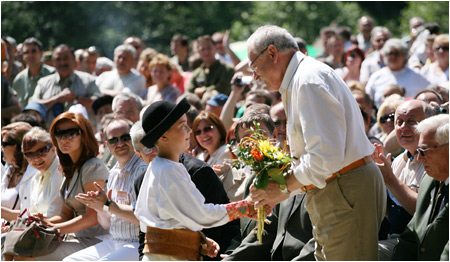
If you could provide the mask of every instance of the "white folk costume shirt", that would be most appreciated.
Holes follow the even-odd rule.
[[[336,74],[334,70],[322,63],[310,57],[307,57],[300,52],[296,52],[292,58],[288,66],[279,90],[287,116],[287,133],[292,155],[299,159],[294,171],[295,176],[299,182],[305,185],[312,184],[319,188],[324,188],[326,184],[325,180],[344,167],[368,155],[372,154],[374,147],[367,138],[364,129],[363,119],[359,108],[349,89],[340,77]]]
[[[164,158],[156,157],[150,164],[145,175],[136,204],[135,215],[140,221],[141,231],[146,232],[147,226],[165,229],[188,229],[194,231],[198,231],[204,228],[216,227],[227,223],[230,220],[224,205],[205,204],[205,199],[192,181],[189,174],[186,169],[181,163],[172,161]]]
[[[58,156],[56,156],[52,163],[49,169],[43,173],[39,171],[32,177],[31,182],[30,192],[31,196],[30,203],[31,201],[30,210],[31,213],[40,213],[47,217],[52,217],[59,214],[61,210],[62,206],[62,200],[60,196],[60,189],[64,179],[62,172],[59,168],[59,161]]]

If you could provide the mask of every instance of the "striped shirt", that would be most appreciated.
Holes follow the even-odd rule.
[[[134,206],[136,201],[136,193],[134,189],[134,180],[141,174],[146,172],[147,166],[135,153],[132,158],[128,161],[123,169],[119,169],[119,163],[116,163],[113,168],[109,172],[109,177],[107,185],[108,190],[112,188],[112,200],[119,204],[131,205]],[[112,235],[114,240],[126,242],[137,242],[139,234],[139,226],[126,221],[111,213],[111,219],[110,234]]]

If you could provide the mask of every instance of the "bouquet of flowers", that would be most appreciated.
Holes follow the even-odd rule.
[[[253,134],[249,137],[242,138],[239,144],[235,147],[234,152],[238,159],[234,163],[234,168],[241,168],[244,166],[250,166],[256,175],[253,181],[254,186],[258,189],[266,189],[270,179],[271,179],[280,185],[280,188],[286,187],[286,183],[284,175],[290,169],[292,158],[279,147],[274,145],[274,141],[265,136],[260,128],[258,123],[254,122],[255,128],[250,128]],[[261,245],[262,243],[262,236],[264,232],[264,222],[266,215],[263,206],[258,209],[257,237]]]

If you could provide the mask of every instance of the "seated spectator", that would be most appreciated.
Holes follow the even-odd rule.
[[[342,38],[340,36],[336,35],[328,39],[327,43],[327,47],[330,51],[329,56],[323,59],[317,59],[325,63],[334,69],[344,67],[343,59],[344,51],[345,53],[344,46],[344,42]]]
[[[20,114],[15,116],[11,119],[11,123],[24,122],[29,124],[33,127],[41,127],[45,129],[46,129],[46,125],[44,121],[44,123],[40,122],[36,116],[29,113],[22,113]]]
[[[104,72],[96,79],[96,83],[102,93],[108,95],[115,96],[123,92],[128,90],[141,97],[144,97],[146,91],[145,80],[144,76],[140,75],[137,71],[132,69],[136,62],[138,57],[135,48],[130,45],[120,45],[114,49],[114,61],[115,67],[112,71]]]
[[[206,102],[206,106],[205,111],[210,113],[214,113],[217,116],[221,116],[221,113],[224,106],[228,98],[228,96],[224,94],[220,94],[220,93],[211,98],[207,101]]]
[[[429,102],[434,102],[438,105],[440,105],[444,103],[443,99],[441,95],[435,91],[427,88],[427,89],[424,90],[416,94],[415,99],[423,101],[429,104],[431,103]]]
[[[400,39],[389,39],[381,50],[386,66],[373,74],[370,78],[366,86],[366,92],[373,97],[376,106],[380,106],[381,102],[383,89],[386,85],[393,84],[406,88],[405,97],[414,97],[415,94],[426,88],[430,83],[422,76],[406,66],[408,55],[408,48]]]
[[[96,190],[85,193],[79,193],[75,198],[88,207],[93,209],[97,212],[100,225],[104,228],[109,230],[112,238],[77,252],[65,258],[64,261],[96,261],[100,260],[107,261],[138,261],[138,246],[139,222],[135,216],[133,208],[137,197],[134,188],[134,181],[139,176],[145,174],[147,166],[135,153],[131,139],[130,133],[131,121],[124,119],[114,119],[106,126],[105,131],[107,146],[117,160],[116,164],[109,172],[108,184],[105,190],[101,187],[97,185]]]
[[[364,57],[364,52],[355,45],[353,45],[348,48],[349,49],[345,52],[343,62],[345,67],[341,68],[337,68],[336,71],[343,79],[347,84],[351,81],[355,81],[359,82],[360,80],[360,73],[361,65],[364,60],[365,56]]]
[[[46,127],[46,119],[47,111],[44,105],[40,104],[35,101],[30,101],[23,110],[23,113],[27,113],[35,116],[39,122],[41,127],[43,127],[44,129],[48,129]]]
[[[191,68],[189,66],[189,40],[187,36],[177,34],[172,37],[170,44],[170,48],[172,56],[173,55],[170,59],[173,64],[178,65],[182,68],[183,71],[191,71]]]
[[[374,22],[372,18],[368,16],[362,16],[358,21],[358,30],[359,32],[356,38],[359,47],[363,52],[368,54],[370,52],[371,46],[371,40],[372,34],[371,34],[374,27]]]
[[[449,81],[449,34],[443,34],[436,37],[433,44],[433,51],[436,58],[436,61],[428,65],[425,65],[420,71],[421,75],[423,75],[427,80],[433,84],[439,84],[444,83]]]
[[[331,54],[331,51],[329,46],[328,48],[327,42],[330,38],[336,35],[336,32],[334,27],[328,26],[320,29],[320,39],[322,47],[322,51],[316,56],[316,59],[325,58]]]
[[[23,107],[27,106],[29,100],[33,95],[39,79],[55,72],[55,68],[44,64],[41,61],[43,54],[43,46],[41,42],[37,39],[32,37],[26,39],[23,43],[23,50],[24,60],[26,63],[26,68],[17,75],[12,83],[13,89],[17,92],[17,97],[22,106]]]
[[[215,50],[216,51],[215,56],[216,59],[228,64],[232,65],[233,67],[236,66],[240,63],[240,60],[231,49],[229,45],[229,40],[231,32],[231,31],[227,29],[225,33],[219,32],[214,33],[211,38],[214,42]]]
[[[242,116],[247,108],[254,104],[265,104],[271,107],[272,101],[270,94],[267,90],[257,89],[254,90],[252,90],[246,94],[245,99],[244,105],[239,109],[236,115],[237,118],[243,117]]]
[[[280,102],[272,107],[270,110],[270,115],[274,123],[275,129],[275,131],[273,135],[276,139],[279,144],[280,147],[286,152],[290,152],[289,147],[287,143],[287,138],[286,134],[287,126],[287,120],[286,113],[284,109],[284,106],[282,102]]]
[[[53,54],[53,61],[57,72],[42,78],[39,80],[34,93],[31,99],[45,106],[47,110],[46,122],[49,127],[54,118],[63,112],[67,111],[71,106],[78,103],[82,105],[89,111],[91,111],[91,103],[101,94],[99,89],[95,83],[95,77],[89,74],[75,70],[75,57],[70,46],[63,44],[55,48]],[[90,120],[95,122],[95,117],[91,113]]]
[[[114,66],[114,62],[110,59],[106,57],[99,57],[98,59],[97,57],[95,73],[96,76],[100,76],[103,72],[110,71],[112,70]]]
[[[94,209],[87,207],[74,198],[80,193],[84,193],[97,190],[96,183],[103,187],[105,182],[108,178],[108,171],[103,163],[95,157],[98,153],[98,145],[94,136],[92,128],[89,121],[80,114],[75,114],[70,112],[66,112],[55,118],[50,128],[50,132],[54,146],[57,145],[57,152],[61,165],[64,178],[63,184],[61,188],[61,194],[63,202],[63,206],[60,214],[48,218],[44,218],[43,221],[47,226],[55,228],[59,230],[61,234],[67,235],[54,252],[44,256],[36,257],[35,260],[55,260],[60,261],[64,258],[73,253],[98,243],[110,237],[105,230],[98,224],[97,213]]]
[[[104,115],[114,112],[112,110],[112,105],[113,97],[108,95],[105,95],[98,98],[93,102],[92,107],[94,113],[96,117],[96,130],[98,130],[98,133],[96,133],[96,138],[99,133],[101,133],[103,129],[101,127],[101,121]]]
[[[448,115],[437,115],[429,118],[419,123],[416,128],[419,135],[417,160],[423,163],[427,175],[423,177],[417,198],[416,211],[413,216],[406,229],[399,237],[399,242],[395,248],[392,260],[438,260],[449,261],[449,247],[448,213],[449,207],[448,202],[449,154],[448,141],[449,127],[449,120]]]
[[[366,113],[370,121],[369,122],[369,129],[373,127],[376,123],[376,116],[374,116],[374,112],[376,108],[374,108],[373,101],[370,96],[366,93],[365,93],[364,89],[360,83],[358,82],[351,82],[349,86],[352,94],[358,104]],[[352,89],[353,84],[352,83],[356,84],[355,85],[355,88]],[[357,88],[356,87],[356,86],[361,86],[362,88],[363,89]],[[370,132],[368,134],[370,137]],[[376,132],[377,133],[380,131]]]
[[[151,61],[158,53],[157,51],[151,48],[147,48],[145,49],[144,49],[139,57],[139,60],[137,66],[137,70],[146,80],[146,88],[147,88],[153,85],[153,82],[151,77],[151,73],[149,69],[149,65]]]
[[[139,113],[143,107],[141,98],[134,94],[125,92],[115,96],[112,102],[112,108],[115,118],[124,118],[129,120],[134,123],[139,120]]]
[[[394,130],[394,125],[395,113],[397,109],[400,105],[404,103],[404,99],[397,95],[392,95],[386,99],[380,107],[377,113],[377,121],[379,129],[382,131],[374,136],[377,138],[384,144],[389,137],[393,137],[394,135],[389,136]],[[400,145],[397,142],[393,151],[389,151],[394,157],[401,153],[402,149]]]
[[[385,65],[383,58],[380,52],[384,45],[386,41],[391,38],[391,34],[388,28],[382,27],[377,26],[372,30],[370,39],[372,47],[374,51],[367,55],[365,59],[361,65],[360,82],[366,84],[372,74],[377,71],[386,66]]]
[[[149,65],[149,69],[151,74],[151,78],[154,84],[148,88],[147,95],[147,105],[157,101],[168,101],[172,103],[175,103],[180,93],[179,89],[170,84],[172,66],[170,60],[167,56],[162,54],[157,54],[151,61]]]
[[[136,54],[135,59],[139,58],[141,54],[146,47],[146,45],[143,41],[143,40],[135,36],[129,36],[129,37],[125,39],[123,44],[126,45],[130,45],[134,47],[136,51]],[[137,60],[135,60],[134,63],[133,68],[136,68],[137,64]]]
[[[20,72],[23,70],[23,64],[17,61],[16,60],[16,55],[17,51],[16,46],[17,46],[17,42],[14,38],[10,36],[7,36],[1,39],[5,41],[7,50],[9,57],[9,66],[7,71],[5,74],[10,84],[11,82],[12,84],[15,78],[18,74]]]
[[[206,35],[198,38],[197,41],[197,50],[200,55],[202,62],[203,62],[201,66],[193,71],[188,85],[186,89],[187,92],[193,93],[202,98],[206,91],[210,92],[216,90],[217,92],[229,95],[230,91],[230,83],[231,79],[234,74],[234,68],[220,61],[215,58],[215,52],[214,43],[210,36]]]
[[[7,221],[11,221],[16,219],[18,213],[12,210],[21,210],[21,207],[30,207],[30,198],[29,189],[31,178],[36,174],[37,170],[28,163],[27,159],[23,156],[22,145],[23,138],[28,131],[32,128],[28,123],[20,122],[7,125],[1,129],[3,161],[6,163],[5,172],[2,172],[1,191],[1,217]]]
[[[80,71],[82,71],[88,73],[92,75],[95,75],[96,66],[97,60],[100,56],[100,51],[94,46],[92,46],[88,48],[82,54],[80,58]]]
[[[391,84],[386,86],[383,88],[382,102],[384,102],[386,99],[387,98],[392,95],[395,94],[399,95],[400,97],[404,97],[406,92],[405,88],[399,86],[395,84]]]

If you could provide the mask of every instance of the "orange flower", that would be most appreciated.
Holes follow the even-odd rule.
[[[258,161],[262,160],[263,158],[263,154],[257,150],[256,149],[252,149],[254,150],[250,150],[252,151],[250,152],[254,158]]]

